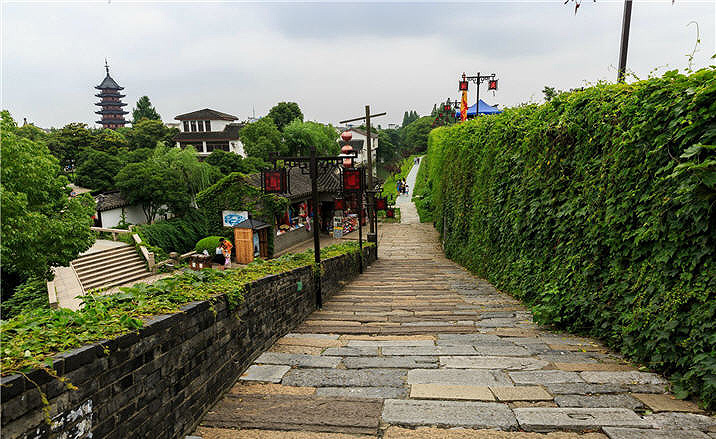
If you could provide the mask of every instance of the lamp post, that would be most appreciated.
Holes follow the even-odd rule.
[[[632,6],[632,0],[625,0],[623,18],[621,40],[619,59],[618,75],[617,82],[624,82],[625,77],[627,53],[629,36]]]
[[[466,80],[472,82],[476,84],[476,118],[479,114],[479,102],[480,84],[483,82],[488,81],[488,90],[496,91],[498,87],[498,80],[494,77],[496,76],[494,73],[490,75],[481,75],[479,71],[476,76],[467,76],[467,78],[463,72],[463,81]]]
[[[303,174],[308,174],[311,180],[313,211],[313,218],[314,261],[318,269],[318,275],[314,273],[316,289],[316,302],[317,308],[322,308],[322,300],[320,270],[320,240],[318,228],[318,190],[317,183],[319,175],[319,170],[333,170],[338,166],[343,165],[347,160],[352,161],[356,154],[349,155],[317,157],[315,146],[311,146],[309,157],[279,157],[271,154],[270,159],[273,163],[273,168],[264,170],[261,172],[262,190],[266,193],[290,193],[290,174],[287,170],[293,168],[300,168]],[[279,160],[283,161],[283,167],[276,166]]]

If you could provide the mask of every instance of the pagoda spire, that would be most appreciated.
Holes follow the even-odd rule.
[[[94,105],[101,106],[101,110],[94,112],[102,116],[101,120],[96,121],[105,128],[114,129],[123,127],[127,122],[123,116],[129,113],[122,108],[127,105],[120,100],[127,95],[119,94],[123,87],[119,86],[115,80],[110,76],[108,63],[105,57],[105,64],[106,76],[99,86],[94,87],[101,92],[94,95],[102,99]]]

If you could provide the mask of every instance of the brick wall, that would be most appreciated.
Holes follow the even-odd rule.
[[[314,284],[310,266],[285,273],[257,280],[248,286],[244,302],[238,310],[230,311],[224,298],[213,305],[206,301],[187,304],[180,313],[151,317],[140,331],[66,352],[56,357],[53,368],[77,387],[77,391],[67,390],[64,385],[40,369],[29,373],[28,378],[38,384],[49,400],[51,424],[46,424],[40,392],[20,374],[1,378],[2,438],[59,438],[74,439],[95,438],[182,438],[193,429],[205,413],[236,380],[258,355],[304,320],[315,308]],[[323,261],[322,290],[325,301],[358,273],[357,259],[353,256],[345,255]],[[376,259],[376,248],[364,248],[368,263]]]

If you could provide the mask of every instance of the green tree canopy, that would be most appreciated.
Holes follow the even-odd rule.
[[[255,122],[249,124],[242,128],[239,134],[242,143],[247,156],[259,158],[265,161],[269,161],[269,154],[273,152],[280,154],[284,154],[288,151],[282,140],[282,136],[276,125],[271,117],[267,116]]]
[[[297,103],[293,102],[281,102],[272,107],[268,114],[272,119],[280,131],[283,131],[286,126],[296,119],[303,121],[304,117]]]
[[[92,142],[91,148],[111,153],[117,153],[119,149],[128,147],[129,145],[127,140],[124,135],[114,130],[108,129],[101,129],[94,132],[94,138]]]
[[[215,150],[205,158],[205,162],[218,168],[224,176],[234,172],[240,172],[246,174],[258,172],[259,170],[268,166],[268,164],[259,158],[251,157],[243,158],[237,154],[221,150]]]
[[[3,110],[2,115],[0,144],[2,159],[0,194],[2,205],[2,232],[1,249],[3,276],[11,274],[22,280],[32,276],[43,277],[49,276],[49,267],[68,265],[79,253],[88,249],[94,241],[94,234],[90,229],[95,205],[91,196],[83,195],[69,199],[68,182],[57,160],[45,145],[17,135],[17,126],[9,112]]]
[[[147,148],[155,148],[158,142],[162,142],[165,146],[174,146],[173,137],[179,132],[175,129],[166,127],[160,120],[147,119],[143,119],[134,123],[131,128],[124,128],[119,131],[127,138],[130,149]]]
[[[157,120],[161,121],[161,117],[154,107],[152,105],[148,96],[141,96],[137,102],[136,107],[132,112],[133,120],[133,124],[138,123],[141,119]]]
[[[86,124],[82,123],[71,123],[58,130],[52,130],[47,141],[47,146],[54,156],[58,158],[63,170],[67,173],[73,172],[82,150],[93,146],[96,139],[92,131],[87,128]]]
[[[337,141],[338,133],[332,126],[309,121],[305,122],[296,119],[284,128],[284,137],[289,155],[308,155],[311,146],[315,146],[318,154],[329,155],[334,155],[340,153],[340,147]]]
[[[410,152],[423,152],[427,150],[427,138],[432,128],[433,117],[428,116],[424,116],[411,123],[406,127],[403,128],[404,136],[404,142]]]
[[[114,179],[118,172],[124,167],[126,156],[121,156],[114,153],[110,153],[89,148],[83,152],[83,156],[81,162],[76,171],[76,184],[82,187],[100,191],[108,191],[114,189]]]

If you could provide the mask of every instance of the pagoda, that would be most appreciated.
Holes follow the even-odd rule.
[[[95,122],[102,124],[103,128],[114,129],[123,127],[127,122],[123,116],[129,112],[123,110],[123,107],[127,105],[120,100],[127,95],[119,94],[123,87],[119,86],[114,79],[110,77],[107,61],[105,61],[106,76],[100,85],[94,87],[100,91],[96,96],[102,100],[94,105],[102,107],[100,111],[94,113],[101,115],[102,119]]]

